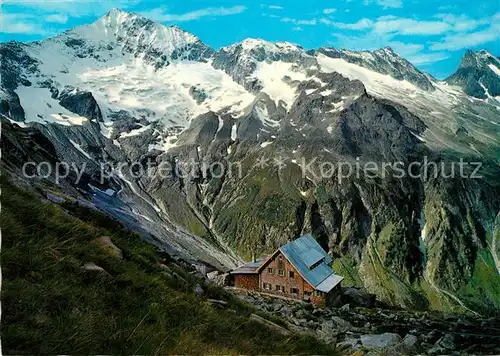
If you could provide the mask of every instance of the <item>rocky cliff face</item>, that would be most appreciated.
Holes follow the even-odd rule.
[[[254,254],[267,254],[287,241],[310,231],[335,258],[335,269],[352,285],[362,285],[384,302],[410,307],[491,312],[500,308],[498,269],[498,213],[500,209],[497,157],[500,146],[498,111],[500,103],[492,96],[485,100],[471,100],[468,90],[444,84],[423,73],[389,49],[362,53],[324,49],[308,52],[292,44],[249,40],[215,51],[181,29],[161,26],[141,17],[113,10],[95,23],[34,44],[0,44],[2,85],[0,93],[2,119],[10,125],[21,125],[50,141],[58,160],[85,165],[89,175],[97,181],[105,164],[110,197],[86,185],[98,207],[140,231],[152,242],[189,259],[200,259],[222,269],[232,267]],[[460,158],[469,162],[482,162],[481,179],[448,178]],[[472,174],[475,166],[468,166],[466,172]]]

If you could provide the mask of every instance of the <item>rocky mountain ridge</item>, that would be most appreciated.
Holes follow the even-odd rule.
[[[500,59],[496,57],[484,50],[476,52],[468,50],[465,54],[456,72],[446,79],[448,83],[462,87],[466,93],[472,96],[483,99],[500,96],[500,83],[499,79],[500,73]]]

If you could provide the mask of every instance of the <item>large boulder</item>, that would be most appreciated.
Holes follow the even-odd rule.
[[[339,332],[345,332],[349,330],[353,327],[351,323],[337,316],[333,316],[331,319],[331,320],[335,325]]]
[[[121,249],[119,248],[114,244],[109,236],[103,236],[93,241],[96,243],[104,250],[109,254],[114,257],[119,259],[123,259],[123,254]]]
[[[429,349],[429,354],[433,355],[448,354],[452,351],[455,350],[456,345],[455,344],[454,336],[451,334],[446,334],[438,340],[430,350]]]
[[[418,338],[414,335],[410,334],[407,334],[403,340],[403,343],[406,349],[410,351],[417,351],[419,344]]]
[[[81,267],[85,274],[87,276],[93,279],[93,278],[102,277],[109,277],[111,276],[105,269],[100,266],[99,266],[93,262],[87,262]]]
[[[343,304],[347,303],[359,306],[368,307],[372,307],[375,305],[376,297],[374,294],[371,294],[360,288],[344,288],[342,295],[342,300]]]
[[[214,272],[207,273],[207,279],[211,281],[213,283],[219,286],[225,286],[229,285],[230,281],[230,274],[228,273],[222,273],[218,271],[212,271]]]
[[[398,334],[390,333],[386,333],[382,334],[370,334],[361,336],[361,341],[363,346],[371,348],[382,349],[397,345],[401,343],[402,339]]]

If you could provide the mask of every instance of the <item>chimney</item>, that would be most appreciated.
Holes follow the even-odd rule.
[[[256,262],[255,254],[256,253],[252,251],[252,262]]]

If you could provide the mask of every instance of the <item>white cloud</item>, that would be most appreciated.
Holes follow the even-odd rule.
[[[317,21],[316,19],[313,19],[309,20],[301,20],[297,21],[297,24],[300,25],[316,25]]]
[[[407,43],[399,41],[390,41],[387,45],[391,47],[395,52],[404,57],[406,57],[414,55],[418,53],[424,49],[424,44]]]
[[[375,35],[371,32],[365,33],[358,35],[346,35],[336,32],[332,34],[335,39],[333,43],[336,47],[354,50],[373,50],[388,46],[391,39],[389,36],[381,36]]]
[[[281,6],[277,5],[269,5],[268,7],[269,9],[280,10],[285,9]]]
[[[386,8],[401,8],[403,5],[401,0],[378,0],[377,3],[377,4],[381,6],[385,9]]]
[[[495,41],[500,41],[500,22],[499,24],[500,18],[494,19],[491,26],[483,30],[468,33],[464,35],[463,33],[455,33],[447,35],[439,42],[433,43],[430,47],[431,50],[439,51],[442,50],[454,51],[467,48],[471,48]]]
[[[490,23],[491,19],[489,18],[473,19],[464,14],[458,15],[447,13],[438,14],[434,17],[439,18],[453,26],[453,30],[457,32],[465,32],[473,30],[482,25]]]
[[[66,24],[68,20],[68,16],[61,14],[52,14],[45,17],[45,21],[53,23]]]
[[[371,19],[364,18],[354,23],[349,23],[335,22],[325,19],[321,19],[320,21],[325,24],[341,29],[354,30],[364,30],[369,29],[373,27],[374,23]]]
[[[5,13],[0,16],[0,32],[8,34],[34,34],[43,35],[47,34],[47,32],[40,23],[36,23],[36,17],[28,14],[9,14]]]
[[[415,35],[435,35],[442,34],[449,31],[452,27],[450,24],[440,21],[424,21],[407,18],[400,18],[392,16],[387,16],[377,19],[373,28],[374,33],[383,34]]]
[[[364,0],[364,4],[367,5],[368,5],[374,2],[385,9],[390,8],[401,8],[403,5],[402,0]]]
[[[437,52],[433,53],[421,53],[413,55],[407,57],[407,60],[414,64],[415,65],[423,65],[438,62],[443,60],[449,58],[449,54],[448,54],[444,52]]]
[[[322,12],[323,14],[328,15],[336,12],[338,10],[334,8],[325,8]]]
[[[312,26],[317,24],[317,20],[316,19],[304,20],[300,20],[292,18],[286,17],[280,19],[281,22],[290,23],[297,25],[301,25]]]
[[[281,17],[275,14],[266,13],[262,13],[261,15],[266,17],[273,18],[279,18]]]
[[[293,27],[292,30],[297,32],[302,31],[303,31],[303,28],[299,26],[295,26],[297,27]]]
[[[242,13],[246,10],[246,6],[239,5],[238,6],[228,7],[230,8],[222,7],[212,7],[196,10],[181,14],[171,14],[167,13],[165,8],[159,8],[153,9],[149,11],[142,12],[143,15],[155,21],[162,22],[184,22],[196,20],[205,17],[216,17],[233,15]]]
[[[446,13],[435,15],[433,19],[423,20],[411,18],[398,17],[391,15],[380,17],[375,20],[364,18],[352,23],[335,22],[324,18],[319,22],[341,30],[360,31],[360,35],[352,35],[348,36],[341,33],[331,34],[337,39],[333,42],[342,48],[357,49],[366,49],[370,50],[386,46],[390,46],[398,53],[413,63],[419,65],[440,61],[450,57],[450,52],[467,48],[473,48],[496,41],[500,43],[500,13],[485,18],[471,18],[463,14],[453,14]],[[432,38],[425,42],[431,45],[395,41],[396,36],[424,36]]]
[[[340,29],[362,31],[371,29],[374,34],[381,35],[435,35],[444,33],[452,29],[452,25],[442,21],[424,21],[407,18],[401,18],[389,15],[387,16],[380,17],[375,21],[367,18],[363,18],[353,23],[336,22],[326,19],[321,19],[320,22]]]

